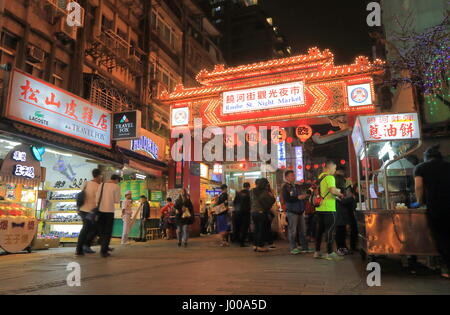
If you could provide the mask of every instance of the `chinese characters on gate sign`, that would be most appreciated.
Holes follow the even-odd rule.
[[[21,162],[26,162],[26,152],[16,151],[15,151],[12,158],[16,161]]]
[[[225,114],[250,111],[267,109],[305,104],[304,93],[304,82],[294,82],[292,83],[284,84],[236,91],[224,92],[223,95],[223,113]]]
[[[416,139],[420,138],[418,118],[416,113],[412,113],[408,114],[394,114],[388,115],[366,116],[360,117],[365,140],[368,141],[387,140]]]
[[[13,73],[11,94],[9,98],[7,113],[9,118],[47,129],[93,143],[102,145],[107,147],[111,146],[110,132],[111,126],[110,112],[104,109],[95,106],[80,98],[63,91],[56,87],[38,80],[25,73],[15,70]]]
[[[30,166],[24,166],[19,164],[15,166],[14,175],[16,176],[25,177],[29,178],[34,179],[35,177],[34,167]]]

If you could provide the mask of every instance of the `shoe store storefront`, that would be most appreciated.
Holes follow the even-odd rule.
[[[33,249],[55,247],[65,243],[75,243],[82,226],[81,221],[76,211],[76,197],[85,182],[92,179],[92,169],[100,168],[106,178],[122,167],[120,156],[111,149],[111,113],[104,109],[94,106],[87,101],[15,69],[11,74],[9,93],[6,98],[6,107],[0,125],[0,158],[2,165],[0,179],[0,199],[4,199],[2,216],[32,217],[37,219],[36,228],[37,235],[33,241]]]
[[[160,209],[166,204],[168,170],[167,165],[164,161],[168,155],[168,148],[166,139],[144,129],[139,129],[139,139],[131,140],[118,141],[116,145],[118,151],[122,154],[124,166],[121,173],[124,180],[120,183],[121,189],[121,195],[123,199],[126,192],[131,190],[133,201],[133,213],[134,223],[129,234],[129,238],[140,238],[146,235],[156,238],[159,232],[160,214]],[[141,231],[142,227],[141,222],[141,213],[138,213],[140,202],[140,196],[146,196],[150,205],[150,218],[145,225],[145,231]],[[123,228],[121,209],[116,209],[114,226],[113,231],[113,237],[121,237]]]

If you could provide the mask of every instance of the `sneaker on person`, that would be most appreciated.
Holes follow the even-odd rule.
[[[338,254],[336,255],[343,256],[347,255],[347,253],[345,248],[339,248],[336,253]]]
[[[271,249],[276,249],[276,246],[273,244],[271,244],[271,246],[270,244],[268,248]]]
[[[302,252],[297,248],[296,248],[292,250],[291,251],[290,253],[294,255],[300,254]]]
[[[332,261],[340,261],[344,259],[344,258],[340,256],[334,252],[329,254],[328,254],[323,257],[324,259]]]
[[[301,249],[301,253],[303,254],[308,253],[312,253],[316,251],[313,249],[308,248],[306,249]]]
[[[97,253],[88,246],[83,246],[83,252],[89,254],[94,254]]]
[[[316,259],[320,259],[323,258],[323,257],[322,253],[316,251],[315,250],[314,255],[313,257]]]

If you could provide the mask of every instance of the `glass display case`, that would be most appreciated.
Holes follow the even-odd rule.
[[[352,132],[352,137],[357,159],[358,184],[359,200],[356,214],[358,225],[361,254],[365,256],[388,255],[414,255],[433,256],[437,254],[427,223],[426,209],[418,209],[413,207],[416,200],[414,192],[414,167],[418,160],[412,155],[422,145],[417,113],[407,113],[403,114],[388,114],[368,116],[358,116]]]

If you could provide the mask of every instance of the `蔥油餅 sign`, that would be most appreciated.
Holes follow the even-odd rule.
[[[242,90],[232,91],[223,93],[223,105],[222,110],[223,114],[228,114],[260,110],[283,107],[297,106],[305,104],[304,89],[304,83],[303,81],[289,83]]]
[[[141,127],[141,112],[137,110],[122,112],[113,114],[113,140],[120,140],[135,139],[139,138],[139,131]]]
[[[18,121],[41,128],[81,140],[109,148],[111,147],[111,113],[105,109],[95,106],[83,99],[59,88],[44,81],[33,77],[19,70],[16,69],[12,72],[11,77],[6,110],[6,117],[12,120]]]
[[[399,114],[390,114],[380,115],[362,116],[358,116],[359,124],[354,132],[355,135],[353,141],[357,140],[356,134],[355,132],[360,132],[364,141],[379,141],[402,140],[409,140],[420,139],[420,127],[417,113],[401,113]]]

